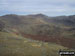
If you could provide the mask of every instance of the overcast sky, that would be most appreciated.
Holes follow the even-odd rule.
[[[0,15],[11,14],[16,14],[25,15],[32,14],[36,14],[40,13],[45,14],[49,16],[54,16],[67,15],[74,15],[75,13],[75,0],[0,0]]]

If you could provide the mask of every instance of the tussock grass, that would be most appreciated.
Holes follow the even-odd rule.
[[[44,55],[49,56],[58,56],[59,55],[58,52],[60,49],[67,49],[65,47],[55,44],[51,43],[47,43],[43,42],[35,41],[28,39],[21,37],[23,36],[18,36],[16,37],[14,33],[10,33],[0,32],[0,56],[44,56],[42,55],[46,56]]]

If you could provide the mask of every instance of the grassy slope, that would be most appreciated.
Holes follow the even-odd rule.
[[[58,53],[59,49],[65,49],[65,47],[51,43],[48,43],[36,41],[24,38],[22,36],[18,36],[13,33],[1,32],[0,33],[0,56],[46,56],[44,55],[51,56],[58,56]]]

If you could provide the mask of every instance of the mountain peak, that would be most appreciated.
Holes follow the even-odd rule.
[[[29,17],[40,18],[47,18],[49,17],[45,15],[40,13],[41,14],[36,14],[26,15]]]
[[[39,13],[41,14],[36,14],[35,16],[43,17],[47,16],[46,15]]]

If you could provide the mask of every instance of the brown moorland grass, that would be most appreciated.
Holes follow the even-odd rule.
[[[75,50],[75,39],[73,38],[74,39],[71,38],[59,37],[58,36],[54,37],[45,36],[39,35],[33,35],[27,34],[23,34],[24,37],[29,38],[36,40],[47,42],[50,42],[62,45],[63,46],[70,48],[74,48]]]

